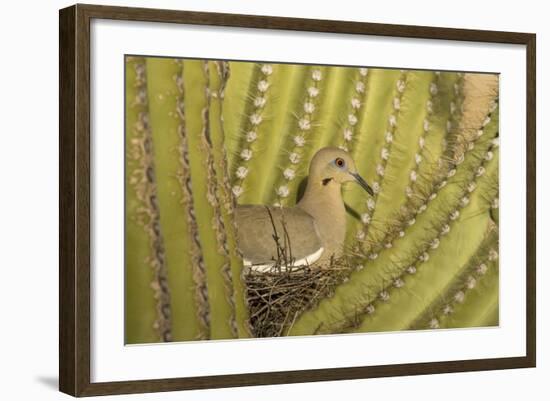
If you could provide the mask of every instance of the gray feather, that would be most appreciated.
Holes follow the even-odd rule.
[[[258,205],[239,205],[235,211],[235,215],[238,232],[238,244],[245,260],[249,261],[253,265],[272,264],[277,258],[277,244],[274,238],[276,234],[279,238],[279,244],[284,247],[285,245],[283,221],[289,238],[290,248],[287,253],[291,252],[293,261],[303,259],[318,252],[323,246],[313,217],[301,209],[296,207],[289,208],[269,207]]]

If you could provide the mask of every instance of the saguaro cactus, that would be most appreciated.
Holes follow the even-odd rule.
[[[498,77],[488,74],[238,62],[131,58],[127,62],[127,295],[128,342],[137,342],[239,337],[377,331],[498,324]],[[375,194],[372,198],[350,183],[343,195],[348,211],[345,253],[326,270],[306,269],[282,276],[245,274],[236,241],[233,211],[236,204],[294,205],[300,195],[311,156],[323,146],[339,146],[352,154],[362,175],[373,187]]]
[[[133,335],[138,331],[130,328],[128,342],[155,342],[154,329],[160,329],[158,312],[142,301],[149,298],[148,293],[139,292],[134,282],[138,276],[142,287],[152,280],[154,288],[164,296],[162,307],[170,312],[170,335],[160,337],[162,341],[246,337],[249,331],[242,279],[242,263],[236,248],[233,222],[230,217],[234,206],[230,191],[223,145],[224,137],[221,120],[223,94],[229,71],[224,62],[188,61],[166,59],[148,58],[140,61],[137,71],[146,70],[147,86],[138,83],[140,96],[147,108],[148,134],[151,139],[145,147],[147,154],[140,153],[135,155],[142,166],[147,160],[149,205],[154,211],[154,227],[128,225],[126,254],[132,257],[128,260],[127,279],[127,317],[155,315],[157,323],[144,319],[134,318],[148,335]],[[155,281],[146,265],[148,260],[154,272],[160,270],[150,260],[160,252],[153,247],[148,255],[143,255],[143,242],[152,231],[154,244],[162,247],[162,267],[167,271],[168,279],[163,276]],[[131,59],[127,61],[127,94],[132,94],[135,76],[130,72],[135,60]],[[143,118],[144,113],[135,115],[136,105],[127,101],[127,120]],[[127,189],[129,201],[141,193],[130,185]],[[128,221],[132,221],[142,209],[128,209]],[[132,133],[128,124],[127,134],[133,144]],[[127,162],[130,168],[134,159],[128,157]],[[138,242],[132,238],[146,237]]]
[[[490,203],[481,201],[494,196],[494,182],[498,168],[494,139],[498,128],[498,109],[494,109],[480,124],[479,130],[457,126],[454,134],[451,126],[449,132],[455,137],[453,146],[445,152],[450,156],[437,163],[440,167],[434,171],[435,185],[429,182],[425,189],[412,194],[394,219],[397,223],[382,228],[379,237],[382,241],[369,243],[356,254],[357,272],[352,273],[348,282],[338,287],[334,296],[321,302],[319,306],[303,314],[295,323],[290,334],[310,334],[316,332],[335,332],[348,330],[356,326],[358,331],[403,330],[426,308],[431,298],[440,296],[439,282],[443,285],[454,277],[453,269],[460,269],[483,240],[490,217]],[[391,295],[394,291],[403,302],[392,309],[392,313],[387,312],[396,302]],[[378,308],[379,324],[372,323],[372,318],[364,320],[366,316],[373,315]],[[442,266],[429,273],[423,274],[427,266]],[[407,291],[397,290],[407,284]],[[397,239],[391,241],[387,238],[393,238],[398,231]],[[409,319],[406,309],[411,310]]]
[[[126,101],[126,158],[127,162],[126,175],[126,237],[125,246],[127,299],[133,303],[126,311],[126,341],[130,343],[158,341],[167,341],[171,340],[170,313],[170,302],[167,284],[164,241],[161,233],[158,202],[158,189],[156,184],[152,137],[149,114],[149,105],[147,91],[147,74],[145,58],[127,58],[126,71],[127,86]]]

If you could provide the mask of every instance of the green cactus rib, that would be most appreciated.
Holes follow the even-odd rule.
[[[455,138],[462,137],[463,133],[452,127],[457,125],[458,109],[462,99],[462,73],[436,73],[435,79],[430,85],[430,92],[432,96],[427,103],[428,116],[423,123],[423,134],[419,140],[420,149],[415,155],[416,166],[409,172],[409,183],[405,188],[406,202],[401,207],[401,212],[397,220],[402,223],[395,226],[390,225],[380,243],[385,246],[391,245],[396,236],[403,234],[404,224],[413,221],[428,207],[428,203],[437,195],[438,190],[446,184],[447,175],[453,171],[455,166],[454,160],[449,155],[455,153],[453,145],[447,146],[450,138],[452,143],[456,142]],[[375,248],[373,252],[379,252]]]
[[[328,83],[327,74],[329,70],[327,67],[315,66],[310,69],[305,92],[294,117],[294,124],[285,137],[283,144],[283,151],[279,158],[280,169],[274,182],[274,191],[268,203],[274,202],[278,205],[291,205],[295,203],[295,199],[289,198],[289,194],[296,194],[302,177],[307,176],[308,163],[303,161],[308,156],[307,146],[314,136],[320,115],[318,109],[325,96],[324,89]]]
[[[242,140],[246,132],[242,127],[247,123],[252,104],[251,99],[257,85],[258,79],[258,64],[246,62],[231,62],[231,74],[232,78],[228,81],[226,91],[227,94],[224,100],[224,111],[223,118],[225,129],[227,133],[225,144],[228,157],[228,166],[231,172],[235,170],[235,163],[242,147]]]
[[[395,122],[389,126],[385,136],[386,146],[389,155],[387,160],[382,159],[376,168],[377,180],[380,184],[380,191],[375,197],[375,206],[379,201],[384,207],[376,207],[372,213],[372,220],[365,225],[364,229],[367,234],[365,241],[368,245],[379,241],[380,234],[384,235],[385,223],[400,206],[406,202],[407,198],[403,190],[408,184],[414,173],[416,164],[414,149],[421,149],[425,147],[424,128],[424,121],[427,116],[426,104],[431,96],[430,87],[433,82],[433,73],[421,72],[409,72],[406,76],[401,78],[406,88],[393,99]]]
[[[308,135],[308,139],[304,151],[303,156],[304,160],[310,160],[317,150],[325,146],[332,146],[337,144],[338,138],[337,133],[341,131],[341,125],[345,123],[353,126],[357,124],[356,108],[352,107],[352,99],[357,99],[353,104],[360,106],[360,100],[356,98],[354,88],[350,83],[356,80],[360,69],[348,67],[328,67],[325,72],[326,76],[322,94],[316,107],[318,111],[315,123],[311,131]]]
[[[349,90],[347,100],[347,111],[344,118],[338,129],[341,134],[340,138],[336,137],[329,140],[328,145],[333,146],[337,146],[349,152],[353,149],[358,132],[358,127],[362,126],[366,116],[364,112],[368,94],[367,88],[370,76],[368,68],[357,68],[357,72],[353,80],[353,84]]]
[[[486,189],[477,197],[471,199],[472,204],[477,208],[477,210],[489,211],[489,216],[492,220],[491,212],[492,208],[492,201],[498,193],[498,185],[494,185],[498,182],[498,172],[499,146],[497,141],[492,141],[490,147],[485,156],[483,165],[478,169],[477,174],[481,173],[487,177],[484,184]]]
[[[247,90],[247,96],[242,97],[247,100],[242,104],[241,109],[236,112],[240,112],[239,125],[234,127],[230,124],[225,124],[233,130],[232,140],[237,143],[237,147],[228,149],[237,153],[232,155],[231,160],[237,159],[248,161],[243,152],[248,148],[248,144],[253,142],[257,135],[256,129],[263,121],[262,114],[270,88],[269,81],[269,77],[262,71],[266,69],[261,63],[251,64],[251,69]],[[235,174],[238,164],[234,163],[232,166],[232,176],[234,180],[233,185],[243,179]],[[231,106],[230,102],[227,106]],[[229,90],[233,89],[230,86]]]
[[[440,328],[440,322],[446,320],[448,315],[452,314],[457,305],[462,304],[466,295],[476,286],[478,281],[483,277],[492,266],[493,262],[497,260],[498,256],[498,228],[493,224],[489,224],[489,229],[487,234],[483,241],[478,248],[475,254],[471,257],[462,273],[456,276],[446,287],[442,292],[440,297],[427,308],[425,313],[410,325],[409,329],[415,329]]]
[[[244,108],[241,124],[238,128],[238,135],[240,138],[240,144],[238,152],[234,157],[233,169],[231,175],[232,189],[233,193],[236,197],[240,197],[243,202],[247,202],[247,198],[255,195],[254,187],[250,190],[249,180],[246,179],[251,168],[250,165],[256,159],[261,152],[260,148],[265,140],[266,132],[263,128],[266,124],[266,115],[265,111],[272,99],[271,93],[273,90],[270,82],[272,78],[273,69],[270,64],[256,64],[254,68],[254,78],[251,82],[248,95],[249,99]]]
[[[440,328],[456,328],[497,326],[499,323],[499,273],[497,260],[487,263],[487,273],[471,282],[475,287],[464,292],[464,300],[455,304],[452,313],[441,317],[437,322],[430,322]]]
[[[491,180],[488,184],[489,189],[485,195],[477,199],[479,203],[480,208],[485,208],[489,209],[489,213],[491,218],[494,223],[498,226],[499,218],[498,220],[499,212],[499,202],[498,198],[499,192],[499,179],[498,175],[493,175]],[[499,144],[498,137],[493,140],[493,144],[491,152],[487,154],[488,158],[499,158]]]
[[[407,205],[411,206],[415,204],[415,188],[419,185],[418,180],[428,184],[432,182],[434,169],[442,158],[445,151],[449,124],[458,113],[456,103],[459,97],[458,91],[454,91],[454,86],[460,78],[459,73],[434,72],[428,90],[430,95],[426,101],[425,114],[421,128],[422,132],[418,140],[417,150],[414,156],[414,163],[408,175],[408,184],[404,186]]]
[[[375,177],[371,184],[374,192],[374,196],[370,198],[371,203],[367,207],[367,213],[362,214],[362,222],[374,217],[373,215],[377,212],[376,204],[378,203],[385,180],[385,172],[392,155],[393,145],[397,130],[397,127],[403,115],[400,105],[410,77],[410,73],[402,70],[400,75],[396,82],[391,103],[392,109],[387,117],[386,127],[384,132],[381,136],[383,139],[380,159],[375,168]],[[375,238],[377,233],[371,222],[370,222],[357,231],[356,237],[359,241],[369,243]],[[361,209],[364,213],[365,208]],[[372,207],[372,212],[369,211]]]
[[[303,190],[308,171],[308,162],[320,148],[328,146],[339,146],[343,149],[349,149],[353,144],[353,137],[356,133],[356,128],[363,118],[365,118],[364,111],[366,96],[365,86],[368,74],[368,68],[334,67],[329,67],[327,71],[319,101],[315,106],[316,114],[316,122],[307,136],[308,138],[304,146],[295,148],[301,150],[300,157],[303,168],[289,165],[286,171],[291,170],[301,179],[286,180],[290,182],[282,185],[288,188],[290,193],[296,193],[296,197],[290,200],[290,204],[299,199]],[[307,99],[304,105],[304,110],[308,104]],[[295,186],[289,185],[291,180]]]
[[[419,215],[425,211],[431,201],[437,197],[439,190],[445,186],[449,177],[456,172],[456,166],[462,163],[464,157],[473,147],[479,135],[472,135],[469,130],[459,130],[456,121],[456,107],[450,106],[455,111],[445,123],[445,138],[451,139],[452,144],[444,149],[444,153],[439,156],[436,163],[430,166],[430,174],[420,175],[416,181],[416,185],[408,191],[406,190],[407,201],[401,206],[398,213],[392,218],[386,219],[385,226],[379,229],[380,233],[378,240],[368,244],[364,252],[368,253],[369,259],[375,259],[380,251],[386,248],[392,248],[394,239],[404,236],[408,225],[414,224]],[[454,83],[455,100],[461,104],[461,91],[462,85]],[[491,110],[487,110],[488,117],[490,120]],[[368,201],[371,205],[374,209],[374,201]],[[459,82],[462,82],[461,76]]]
[[[308,117],[315,120],[311,127],[292,138],[294,142],[291,155],[296,154],[302,162],[295,166],[285,160],[287,167],[282,173],[286,181],[282,181],[282,187],[288,189],[289,194],[297,195],[288,199],[288,204],[292,205],[301,195],[300,191],[303,187],[301,178],[305,178],[308,173],[308,162],[314,155],[318,149],[327,146],[333,146],[339,143],[338,133],[342,132],[342,126],[346,127],[348,136],[362,116],[360,113],[364,100],[363,96],[358,96],[356,88],[361,81],[364,85],[367,68],[362,69],[347,67],[329,67],[324,70],[312,70],[312,80],[315,85],[314,74],[318,71],[322,73],[321,78],[316,85],[308,87],[308,95],[303,106],[306,116],[308,109],[312,111]],[[319,88],[319,94],[314,97],[311,96],[312,88]],[[350,84],[357,81],[356,85]]]
[[[403,235],[406,224],[414,219],[427,207],[427,203],[434,194],[434,184],[440,184],[442,177],[450,170],[443,166],[443,153],[445,149],[444,142],[448,132],[450,118],[452,114],[456,114],[456,106],[452,107],[458,96],[458,92],[453,89],[460,75],[456,73],[444,73],[434,72],[432,80],[429,84],[429,97],[426,101],[426,113],[422,122],[421,133],[418,139],[417,149],[414,155],[414,162],[408,174],[408,182],[405,186],[407,178],[402,182],[405,192],[406,200],[401,204],[399,216],[387,217],[385,225],[378,230],[383,233],[375,244],[367,244],[370,252],[378,253],[382,247],[391,247],[393,242],[398,236]],[[388,221],[398,223],[388,224]],[[433,173],[437,171],[439,175]]]
[[[375,209],[376,203],[372,200],[367,200],[367,207],[372,211],[362,216],[363,224],[376,224],[376,234],[374,238],[363,242],[363,249],[374,259],[382,249],[391,247],[394,240],[398,237],[404,235],[404,229],[409,222],[414,222],[418,214],[423,212],[431,198],[437,195],[438,187],[446,177],[447,171],[453,167],[445,165],[446,159],[442,154],[435,163],[430,163],[429,174],[421,175],[417,173],[418,157],[422,160],[430,153],[438,152],[441,145],[437,139],[448,136],[450,129],[449,119],[444,125],[446,129],[442,130],[440,124],[431,124],[429,119],[425,118],[422,122],[422,127],[417,127],[420,133],[416,146],[421,150],[414,154],[414,163],[410,170],[404,169],[408,172],[398,188],[405,188],[405,199],[400,208],[391,208],[391,210],[399,210],[398,214],[393,216],[389,215],[382,219],[377,216],[374,220],[370,215],[376,213]],[[437,73],[437,81],[429,83],[429,94],[433,95],[435,84],[438,92],[440,87],[444,88],[445,81],[452,80],[453,76],[441,79]],[[425,102],[431,102],[431,108],[442,104],[433,96]],[[433,147],[426,143],[426,136],[429,139],[436,138],[436,142]],[[426,105],[426,113],[429,114],[430,106]],[[439,112],[440,117],[444,117],[445,113]],[[399,168],[399,159],[394,164]],[[430,135],[426,135],[429,130]],[[413,149],[415,145],[411,145]]]
[[[236,227],[232,218],[235,206],[235,202],[231,192],[225,148],[224,147],[225,137],[222,119],[223,99],[225,95],[225,89],[229,76],[229,66],[227,62],[209,62],[210,100],[210,130],[211,146],[218,185],[218,196],[220,200],[222,224],[227,229],[219,233],[224,252],[230,259],[230,270],[223,272],[231,275],[225,279],[227,287],[226,292],[230,303],[234,305],[234,314],[231,318],[232,331],[234,336],[239,338],[250,337],[251,329],[249,323],[248,309],[245,299],[245,291],[243,279],[243,271],[242,256],[237,248],[236,235]]]
[[[186,124],[184,101],[185,99],[185,90],[183,80],[183,74],[184,62],[180,61],[182,69],[176,80],[179,94],[177,101],[176,108],[180,123],[178,129],[178,133],[180,138],[178,150],[181,166],[177,174],[178,179],[182,193],[182,197],[181,202],[187,218],[189,244],[190,268],[194,284],[193,291],[196,308],[196,315],[199,325],[199,332],[196,339],[210,339],[210,310],[208,292],[208,287],[206,273],[206,267],[199,235],[198,223],[193,200],[193,193],[189,154],[188,136]]]
[[[495,223],[495,224],[499,225],[499,196],[498,191],[495,192],[497,192],[495,196],[491,201],[491,217]],[[498,180],[496,184],[498,185]]]
[[[402,330],[406,329],[439,298],[438,294],[442,294],[454,277],[463,273],[468,268],[468,262],[478,250],[478,245],[486,236],[491,225],[487,205],[480,207],[478,200],[485,192],[490,190],[489,181],[486,174],[480,175],[476,173],[473,180],[469,182],[464,191],[460,206],[456,210],[461,210],[460,217],[452,222],[452,214],[446,224],[450,232],[444,235],[442,231],[429,242],[416,263],[410,265],[399,275],[394,275],[389,281],[389,285],[378,293],[378,297],[368,305],[368,316],[352,331],[379,331]],[[497,176],[498,160],[488,161],[491,176]],[[470,193],[467,187],[479,180],[477,187]],[[372,307],[377,304],[376,313]],[[467,203],[462,200],[468,199]]]
[[[318,330],[321,322],[325,323],[344,320],[355,313],[359,304],[366,307],[374,297],[378,296],[379,291],[372,292],[372,288],[380,288],[381,281],[390,279],[401,273],[401,263],[395,263],[408,258],[402,252],[409,253],[413,250],[418,250],[418,239],[424,237],[426,241],[431,241],[430,236],[426,237],[426,233],[432,231],[438,221],[442,226],[447,217],[456,212],[456,205],[448,203],[450,198],[459,201],[462,197],[462,185],[470,180],[471,171],[477,171],[487,151],[492,145],[492,140],[498,127],[498,118],[492,118],[487,124],[480,139],[476,143],[472,150],[461,164],[460,169],[449,178],[449,184],[444,186],[440,191],[440,195],[432,199],[430,208],[408,224],[405,230],[411,232],[396,240],[392,248],[386,249],[374,257],[369,253],[368,268],[364,268],[365,264],[360,256],[358,270],[350,276],[349,281],[336,288],[334,297],[322,301],[318,307],[306,312],[296,321],[289,334],[293,335],[310,334]],[[412,257],[422,256],[425,252],[421,251]]]
[[[365,89],[368,93],[362,113],[364,117],[359,120],[356,131],[360,135],[355,135],[354,145],[351,152],[357,166],[359,174],[369,182],[373,184],[376,180],[376,167],[379,162],[381,153],[385,143],[384,137],[388,122],[388,117],[393,111],[392,101],[395,96],[396,86],[401,74],[398,70],[371,69],[368,70],[369,79]],[[364,191],[356,185],[349,185],[344,194],[344,202],[352,209],[364,215],[365,207],[369,213],[374,209],[374,201],[368,202]],[[364,235],[358,231],[362,224],[349,215],[347,223],[348,231],[346,243],[355,243],[357,234],[364,239]]]
[[[288,105],[288,110],[293,110],[301,99],[305,78],[308,68],[300,65],[270,64],[262,66],[263,84],[257,83],[247,96],[250,110],[254,110],[254,103],[258,104],[259,110],[255,113],[261,116],[261,120],[254,130],[249,129],[251,114],[247,115],[239,129],[246,138],[246,146],[238,150],[235,157],[232,180],[234,184],[233,190],[235,194],[243,193],[237,197],[240,204],[259,204],[271,202],[267,198],[273,198],[273,181],[277,178],[273,173],[274,166],[277,166],[280,148],[295,121],[294,116],[285,110],[281,112],[279,105],[283,104]],[[228,113],[224,106],[224,117]],[[277,83],[272,86],[272,81]],[[240,182],[234,183],[240,178]]]
[[[405,186],[406,201],[401,205],[397,214],[385,219],[385,225],[377,229],[380,233],[376,241],[372,241],[363,248],[369,255],[371,259],[376,257],[383,248],[391,248],[395,239],[404,235],[406,226],[415,222],[417,217],[428,207],[428,203],[437,196],[437,192],[445,185],[447,176],[454,166],[443,153],[439,153],[437,161],[430,164],[429,173],[417,173],[417,169],[422,163],[416,163],[419,155],[421,161],[431,153],[436,153],[441,144],[437,139],[444,141],[449,133],[449,120],[432,124],[431,119],[425,119],[422,126],[423,134],[419,137],[418,144],[420,150],[415,155],[415,166],[409,171],[409,185]],[[429,144],[431,138],[436,138],[436,143],[432,148]],[[432,108],[441,102],[435,102],[436,98],[427,101],[432,103]],[[433,90],[433,81],[430,85],[430,94]],[[440,112],[440,116],[445,118],[445,114]],[[443,80],[436,81],[441,84]],[[430,135],[425,134],[430,131]]]
[[[224,216],[220,198],[223,192],[219,183],[223,183],[223,170],[216,169],[214,144],[212,138],[213,132],[220,131],[221,109],[218,102],[212,100],[218,98],[224,89],[227,72],[224,63],[212,63],[205,61],[203,65],[204,73],[207,82],[206,89],[207,106],[203,111],[203,132],[202,138],[207,150],[206,159],[208,182],[208,198],[214,210],[213,225],[218,245],[218,252],[225,258],[220,270],[223,281],[226,300],[229,306],[228,324],[233,338],[238,337],[235,300],[232,276],[231,260]],[[210,71],[214,68],[218,71],[211,76]]]
[[[139,161],[143,152],[142,137],[141,115],[146,112],[146,94],[142,91],[143,84],[138,82],[143,78],[143,73],[138,73],[139,69],[143,69],[143,60],[127,57],[125,66],[126,74],[126,95],[125,99],[126,117],[126,164],[126,208],[125,223],[126,227],[125,252],[126,265],[125,270],[126,296],[125,330],[126,336],[125,343],[141,343],[158,341],[158,332],[153,328],[156,317],[156,305],[150,285],[154,278],[154,274],[148,263],[149,251],[149,238],[147,233],[143,228],[143,223],[138,218],[142,203],[137,194],[136,186],[142,186],[145,181]],[[142,294],[151,293],[148,297]]]
[[[255,196],[250,199],[250,203],[271,204],[275,202],[277,196],[275,191],[276,183],[281,177],[276,173],[287,160],[282,160],[283,155],[288,156],[283,149],[296,128],[297,113],[303,109],[303,102],[304,94],[308,89],[309,76],[312,68],[304,65],[274,65],[274,78],[278,84],[273,86],[272,97],[266,109],[267,120],[264,125],[265,132],[262,137],[262,143],[260,148],[261,157],[255,159],[251,165],[251,174],[249,178],[250,188],[254,188]],[[289,179],[299,180],[290,176]]]
[[[172,340],[177,341],[191,340],[197,338],[208,338],[206,325],[202,324],[195,300],[195,282],[191,258],[193,242],[188,220],[188,212],[186,208],[191,200],[180,182],[182,163],[180,152],[182,139],[180,133],[182,122],[178,110],[181,93],[178,83],[181,79],[182,64],[180,60],[148,57],[146,61],[147,71],[147,82],[149,98],[149,111],[154,149],[154,162],[157,181],[157,190],[160,215],[160,220],[166,253],[166,260],[171,298],[172,316]],[[184,202],[183,197],[189,197]]]
[[[216,191],[217,185],[211,146],[209,117],[210,96],[209,79],[206,62],[195,60],[185,60],[183,71],[183,82],[186,96],[184,105],[191,177],[193,188],[193,202],[197,220],[200,240],[203,249],[209,251],[203,253],[206,271],[210,312],[210,339],[231,338],[235,336],[235,326],[233,322],[235,317],[234,305],[227,300],[232,298],[232,286],[228,281],[231,277],[229,256],[225,252],[222,233],[226,228],[223,224]]]
[[[153,162],[153,148],[149,118],[149,109],[145,59],[132,57],[126,59],[126,141],[127,149],[126,194],[127,198],[126,217],[125,271],[126,281],[126,343],[139,343],[171,340],[171,320],[170,297],[167,276],[164,246],[160,227],[155,170]],[[152,287],[152,294],[148,297],[143,295],[151,292]]]
[[[357,332],[401,330],[407,329],[413,321],[430,307],[454,276],[462,273],[471,254],[475,253],[479,244],[485,236],[490,223],[487,206],[480,210],[475,199],[490,189],[484,176],[476,173],[472,181],[465,185],[458,205],[445,222],[438,227],[438,232],[431,240],[427,241],[423,249],[403,268],[382,280],[385,285],[382,290],[377,290],[377,296],[366,306],[359,306],[351,321],[355,326],[350,329]],[[471,184],[476,182],[479,177],[482,177],[480,185],[470,193]],[[494,167],[498,162],[488,162]],[[497,170],[493,168],[491,172],[495,175]],[[460,218],[456,218],[460,210]]]

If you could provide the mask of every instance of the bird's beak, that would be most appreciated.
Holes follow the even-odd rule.
[[[370,185],[357,173],[354,173],[350,172],[350,173],[363,189],[367,191],[371,196],[374,196],[374,192]]]

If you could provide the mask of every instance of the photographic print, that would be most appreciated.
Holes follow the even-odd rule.
[[[392,69],[380,67],[344,66],[173,58],[126,55],[125,64],[125,344],[163,342],[487,327],[499,325],[499,75],[494,73]]]

